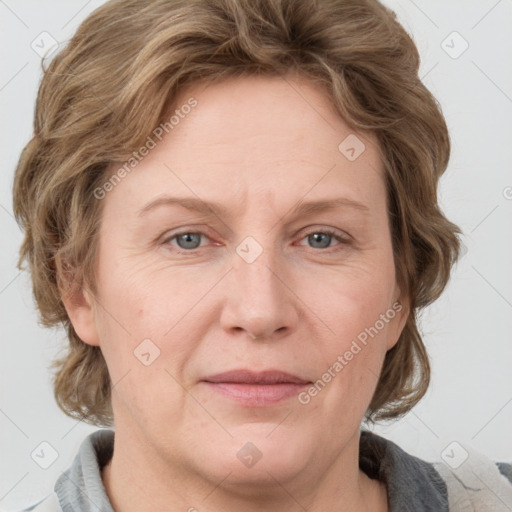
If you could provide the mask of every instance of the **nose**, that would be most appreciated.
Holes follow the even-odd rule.
[[[249,262],[240,257],[236,252],[233,256],[232,269],[227,277],[225,301],[220,320],[222,328],[231,334],[244,333],[252,340],[273,341],[290,334],[296,330],[299,318],[298,303],[289,282],[289,273],[286,268],[285,262],[278,262],[274,251],[266,248],[255,261]]]

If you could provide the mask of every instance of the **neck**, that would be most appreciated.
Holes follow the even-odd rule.
[[[229,474],[225,478],[209,479],[182,465],[174,465],[149,446],[134,439],[133,432],[116,429],[114,454],[108,465],[103,468],[102,479],[111,504],[116,512],[143,512],[155,510],[182,510],[190,512],[214,512],[232,510],[247,512],[263,512],[279,510],[287,512],[322,512],[327,509],[342,512],[388,512],[387,492],[384,484],[368,477],[358,466],[359,442],[359,430],[329,467],[320,468],[316,466],[309,471],[304,471],[291,480],[279,481],[270,475],[268,481],[242,485],[230,481]]]

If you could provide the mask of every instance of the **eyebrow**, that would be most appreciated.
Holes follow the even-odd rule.
[[[175,205],[180,206],[186,209],[207,215],[212,213],[217,216],[227,215],[227,211],[225,207],[218,203],[212,202],[190,197],[179,197],[163,196],[151,201],[138,211],[138,215],[142,216],[146,214],[150,211],[162,206],[173,206]]]
[[[336,198],[314,201],[299,201],[291,210],[291,215],[303,216],[314,213],[318,213],[323,211],[330,210],[340,207],[351,208],[358,210],[364,213],[369,213],[370,211],[369,207],[364,204],[348,198],[339,197],[341,198]]]
[[[146,214],[150,211],[162,206],[177,206],[206,215],[213,213],[217,217],[227,216],[228,211],[224,206],[219,203],[208,201],[190,197],[179,197],[163,196],[149,202],[139,210],[138,215],[142,216]],[[301,200],[293,207],[289,211],[285,216],[291,215],[304,216],[311,214],[334,209],[339,207],[352,208],[360,211],[364,213],[369,213],[369,208],[362,203],[346,198],[333,198],[331,199],[312,201],[307,201]]]

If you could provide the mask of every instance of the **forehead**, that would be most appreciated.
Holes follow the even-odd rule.
[[[247,201],[250,194],[270,203],[278,201],[280,197],[299,198],[308,193],[310,199],[334,192],[334,187],[352,199],[366,199],[382,186],[382,166],[378,144],[373,134],[356,132],[339,116],[325,91],[304,79],[296,77],[277,77],[249,76],[228,79],[218,83],[197,83],[180,92],[169,115],[176,114],[174,126],[140,162],[126,180],[118,186],[112,195],[119,195],[122,191],[142,202],[164,192],[178,192],[188,196],[196,194],[220,202]],[[192,98],[196,103],[193,108],[181,108],[190,103]]]
[[[199,104],[172,132],[176,144],[186,143],[192,133],[194,143],[201,147],[226,148],[226,152],[240,157],[261,159],[266,156],[274,161],[279,156],[288,159],[294,156],[319,160],[324,152],[326,158],[338,157],[340,142],[347,136],[355,133],[337,112],[326,90],[302,77],[292,75],[285,77],[252,76],[231,78],[219,83],[209,84],[198,83],[181,92],[175,101],[175,109],[183,105],[193,96]],[[378,149],[375,137],[369,133],[358,133],[359,137],[370,142],[374,150]],[[262,153],[262,143],[268,144]],[[293,155],[288,151],[291,146],[294,150]]]

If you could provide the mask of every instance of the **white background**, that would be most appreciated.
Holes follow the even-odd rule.
[[[452,137],[453,151],[449,168],[441,184],[440,196],[446,215],[463,229],[467,252],[458,264],[445,296],[423,314],[422,326],[433,369],[432,384],[427,397],[402,420],[375,429],[411,453],[427,460],[439,460],[445,447],[454,440],[464,442],[498,461],[512,461],[512,67],[512,0],[386,1],[396,11],[401,22],[413,36],[422,56],[421,76],[442,105]],[[81,21],[103,2],[78,0],[54,2],[0,0],[1,75],[0,85],[2,180],[0,191],[1,260],[0,289],[1,310],[0,399],[0,508],[10,511],[48,494],[59,474],[68,467],[82,439],[95,429],[65,417],[54,404],[48,367],[64,340],[63,333],[38,327],[28,276],[15,269],[21,234],[13,218],[11,192],[14,169],[21,150],[31,136],[34,103],[41,74],[41,58],[30,46],[44,30],[63,45],[71,36]],[[59,456],[48,469],[41,469],[30,456],[43,440],[53,445]],[[464,39],[470,47],[457,58],[451,58],[463,49]]]

